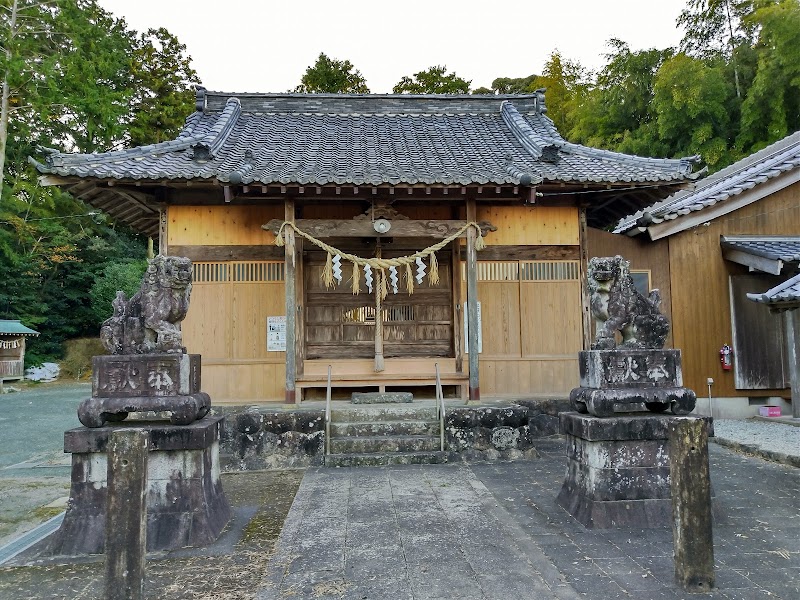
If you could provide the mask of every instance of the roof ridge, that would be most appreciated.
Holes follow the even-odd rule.
[[[231,97],[226,102],[224,110],[212,128],[203,138],[192,145],[193,153],[193,158],[199,160],[207,160],[216,156],[219,151],[224,145],[234,128],[242,111],[239,98]]]

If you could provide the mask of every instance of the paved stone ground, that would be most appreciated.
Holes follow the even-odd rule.
[[[712,478],[716,496],[715,550],[717,567],[717,589],[708,595],[685,594],[673,583],[672,530],[587,530],[553,502],[564,476],[563,441],[554,439],[539,443],[542,459],[529,462],[307,470],[257,598],[261,600],[284,598],[498,599],[503,598],[662,598],[705,597],[736,600],[763,598],[800,598],[800,470],[736,454],[711,444]]]

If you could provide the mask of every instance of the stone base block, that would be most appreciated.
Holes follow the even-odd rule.
[[[190,395],[165,396],[119,397],[111,398],[93,397],[83,401],[78,408],[78,419],[84,426],[92,428],[102,427],[108,422],[120,422],[126,419],[131,412],[169,412],[171,425],[187,425],[205,417],[209,412],[211,405],[210,396],[204,392],[198,392]]]
[[[618,388],[620,389],[606,388],[601,389],[582,387],[571,389],[570,396],[570,402],[573,409],[580,413],[588,413],[597,417],[609,417],[618,412],[630,412],[632,408],[638,408],[642,406],[651,412],[660,413],[668,411],[675,415],[687,415],[694,409],[696,402],[696,394],[688,388],[678,387]]]
[[[614,349],[612,350],[601,350],[579,351],[580,386],[590,388],[659,387],[682,387],[681,350],[645,349]]]
[[[137,423],[137,427],[149,431],[151,444],[148,460],[147,504],[147,551],[167,551],[187,546],[204,547],[215,541],[231,517],[231,510],[221,484],[219,462],[219,438],[223,417],[205,417],[187,426],[176,427],[163,423]],[[65,432],[65,452],[72,452],[72,469],[70,497],[64,521],[52,538],[46,554],[72,556],[103,553],[107,486],[106,447],[113,427],[79,428]]]
[[[564,483],[557,498],[558,503],[587,528],[633,527],[638,528],[667,527],[672,523],[668,439],[670,425],[675,419],[697,418],[647,414],[600,418],[574,413],[561,413],[560,418],[561,433],[566,436],[567,469]],[[708,418],[711,434],[711,422]]]
[[[131,412],[171,412],[170,422],[174,425],[185,425],[202,418],[208,413],[211,404],[209,395],[200,391],[201,381],[201,355],[177,354],[138,354],[134,355],[109,355],[93,357],[93,376],[92,397],[81,404],[78,410],[79,422],[88,427],[102,427],[107,422],[122,422]]]

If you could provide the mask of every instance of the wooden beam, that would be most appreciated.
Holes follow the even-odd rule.
[[[477,255],[480,261],[532,260],[581,260],[580,246],[574,245],[492,245],[486,247]],[[466,261],[466,250],[462,248],[460,254],[461,259]]]
[[[370,220],[304,219],[297,219],[295,223],[300,230],[316,238],[350,237],[357,238],[382,237],[387,238],[410,237],[424,237],[436,239],[444,239],[452,235],[465,225],[467,221],[453,220],[391,220],[391,229],[383,237],[376,233]],[[283,221],[279,219],[274,219],[261,227],[277,235]],[[486,236],[497,229],[490,222],[480,222],[482,235]]]
[[[476,237],[475,227],[470,227],[467,231],[467,298],[468,312],[467,316],[468,326],[469,372],[469,402],[480,402],[479,359],[478,337],[479,333],[478,311],[477,304],[478,300],[477,285],[477,261],[475,245]],[[469,198],[466,204],[466,213],[467,221],[472,221],[476,219],[477,212],[475,198]]]
[[[169,247],[171,253],[178,256],[184,256],[194,261],[222,261],[235,260],[239,261],[262,260],[283,260],[285,256],[285,249],[271,245],[215,245],[211,246],[195,245],[174,245]]]
[[[722,253],[724,259],[747,267],[751,270],[756,270],[775,275],[779,275],[783,269],[784,263],[779,259],[772,259],[751,254],[738,250],[723,248]]]
[[[451,244],[451,268],[453,315],[453,330],[455,369],[457,373],[463,373],[463,343],[461,325],[463,322],[463,315],[461,310],[462,298],[462,280],[461,257],[461,244],[460,240],[454,240]]]

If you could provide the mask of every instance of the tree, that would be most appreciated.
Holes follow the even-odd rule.
[[[534,74],[527,77],[521,78],[512,78],[502,77],[494,79],[491,85],[493,91],[498,94],[526,94],[536,90],[536,85],[535,83],[539,76]]]
[[[680,49],[692,56],[702,58],[712,58],[719,55],[724,56],[732,65],[737,98],[741,98],[743,93],[737,54],[739,48],[751,46],[754,39],[755,29],[744,18],[753,11],[754,0],[688,0],[687,6],[681,13],[678,19],[678,25],[684,27],[685,33]]]
[[[308,67],[299,84],[294,91],[300,93],[370,93],[364,78],[349,60],[339,60],[330,58],[321,52],[314,66]]]
[[[757,63],[755,76],[741,107],[741,130],[736,144],[744,151],[751,152],[771,143],[800,128],[800,47],[800,4],[795,0],[781,0],[777,2],[762,2],[753,13],[745,17],[746,26],[758,31],[758,40],[754,47]]]
[[[575,111],[589,91],[589,85],[588,72],[577,62],[565,58],[556,50],[551,53],[544,66],[542,74],[531,82],[532,91],[539,88],[544,88],[546,92],[548,115],[553,121],[559,131],[567,133],[573,128]]]
[[[652,108],[656,75],[664,61],[674,54],[671,48],[664,50],[651,49],[633,52],[625,41],[614,39],[608,41],[611,51],[606,55],[607,63],[598,74],[595,83],[576,107],[572,117],[572,127],[568,133],[571,138],[591,146],[650,156],[664,156],[666,149],[659,141],[655,113]]]
[[[186,116],[193,110],[195,99],[191,86],[200,82],[191,64],[191,59],[186,54],[186,47],[165,28],[151,29],[136,38],[131,61],[133,96],[131,101],[132,119],[128,127],[129,143],[136,146],[167,141],[175,138],[184,124]]]
[[[713,66],[706,61],[681,53],[663,62],[656,76],[652,105],[655,112],[660,140],[668,147],[668,156],[682,156],[700,154],[711,169],[727,162],[730,115],[727,102],[735,93],[726,78],[722,68]]]
[[[426,70],[414,74],[413,77],[403,76],[393,89],[394,94],[468,94],[471,82],[458,77],[455,72],[448,74],[446,66],[439,65],[430,67]]]

